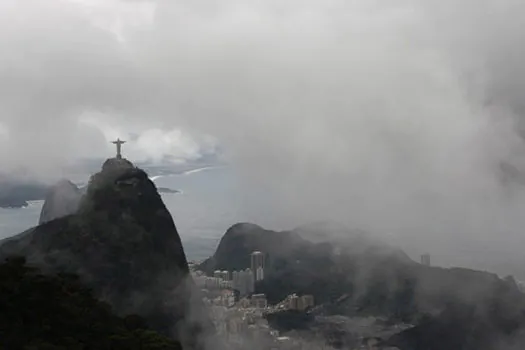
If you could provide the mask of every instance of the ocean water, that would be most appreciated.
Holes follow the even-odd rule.
[[[29,203],[29,206],[25,208],[18,208],[8,209],[0,208],[0,239],[6,238],[23,231],[37,224],[39,219],[40,213],[43,203],[43,201],[35,201]]]
[[[201,260],[212,255],[221,237],[232,224],[245,220],[242,202],[242,190],[238,185],[235,175],[229,168],[218,167],[216,168],[206,168],[177,175],[171,175],[155,178],[155,184],[159,187],[166,187],[179,190],[181,193],[162,195],[164,203],[172,215],[182,240],[187,257],[191,260]]]
[[[158,176],[152,171],[151,176],[157,186],[180,190],[182,193],[162,194],[163,201],[173,217],[189,260],[202,260],[213,254],[221,238],[228,228],[238,222],[250,222],[258,224],[266,228],[278,230],[294,228],[299,222],[291,222],[283,208],[276,208],[264,190],[245,185],[237,178],[235,170],[227,167],[213,167],[191,170],[178,174]],[[504,275],[511,274],[524,281],[525,275],[522,268],[523,260],[513,261],[507,258],[502,262],[493,263],[486,254],[479,254],[475,252],[468,254],[464,252],[460,254],[450,249],[445,252],[432,251],[432,264],[442,266],[460,266],[485,270]],[[43,201],[34,201],[27,208],[15,209],[0,209],[0,239],[10,237],[36,225],[38,221]],[[420,252],[427,252],[429,247],[411,249],[410,242],[399,240],[391,243],[405,250],[417,262]],[[86,181],[90,177],[86,175],[85,179],[78,179],[79,182]],[[457,249],[462,250],[461,245]]]
[[[204,259],[212,255],[220,239],[229,227],[237,222],[254,220],[254,212],[245,205],[246,191],[240,187],[233,171],[226,167],[210,167],[189,171],[181,174],[161,176],[152,176],[157,187],[166,187],[182,191],[181,193],[169,194],[162,194],[163,201],[173,217],[182,240],[188,260],[199,260]],[[27,208],[13,209],[0,209],[0,239],[12,236],[36,225],[38,221],[43,201],[34,201]]]

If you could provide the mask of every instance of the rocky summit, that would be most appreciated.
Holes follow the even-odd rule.
[[[74,214],[44,223],[4,242],[0,247],[0,258],[16,255],[26,257],[28,264],[38,267],[46,273],[76,273],[102,300],[106,301],[120,314],[136,314],[144,317],[151,327],[180,341],[186,350],[200,348],[208,337],[206,332],[211,329],[207,315],[190,277],[186,258],[177,229],[156,188],[145,172],[124,159],[108,159],[104,164],[101,171],[91,177],[87,190]]]

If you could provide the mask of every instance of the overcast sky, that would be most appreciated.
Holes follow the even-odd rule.
[[[79,156],[104,156],[112,153],[108,140],[137,133],[140,141],[127,145],[130,158],[158,157],[162,154],[174,154],[182,159],[194,157],[219,144],[245,182],[265,188],[273,196],[280,215],[297,224],[314,219],[334,219],[384,234],[415,252],[426,250],[456,262],[497,264],[512,260],[525,266],[525,191],[518,181],[502,182],[501,162],[525,171],[525,145],[520,136],[525,110],[525,41],[521,38],[525,22],[525,3],[521,0],[320,0],[173,0],[145,1],[91,0],[1,0],[0,5],[0,159],[4,168],[30,164],[37,171]]]

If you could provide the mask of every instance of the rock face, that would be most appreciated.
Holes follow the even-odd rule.
[[[80,204],[77,213],[45,223],[5,242],[0,248],[0,258],[11,255],[21,255],[26,257],[29,264],[33,264],[45,271],[77,273],[93,289],[99,297],[108,302],[121,314],[137,314],[145,318],[152,327],[181,341],[187,349],[199,348],[208,337],[209,323],[204,306],[195,291],[193,282],[190,277],[186,257],[177,231],[172,218],[147,174],[125,159],[109,159],[104,163],[102,171],[92,176],[87,191]]]
[[[82,197],[81,191],[79,189],[76,185],[69,181],[64,179],[55,184],[49,191],[47,195],[40,215],[39,224],[42,224],[52,220],[76,213]]]

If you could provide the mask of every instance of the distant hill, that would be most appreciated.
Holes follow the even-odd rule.
[[[310,246],[311,244],[293,232],[277,232],[264,229],[258,225],[247,223],[238,223],[229,228],[221,240],[214,255],[203,263],[200,268],[211,275],[215,269],[226,270],[238,270],[250,267],[250,254],[254,251],[258,250],[262,252],[272,253],[268,258],[268,265],[282,257],[289,256],[295,251],[304,247]]]
[[[250,267],[250,254],[257,250],[266,254],[267,266],[265,273],[265,279],[258,287],[259,291],[266,293],[270,301],[278,302],[291,293],[298,292],[313,294],[318,302],[330,302],[349,292],[358,292],[353,279],[355,270],[360,263],[366,264],[367,268],[392,261],[397,265],[409,266],[415,263],[399,250],[377,242],[360,235],[353,236],[344,242],[336,244],[332,242],[320,241],[315,243],[302,237],[312,234],[313,230],[319,229],[318,225],[302,227],[291,231],[283,231],[279,232],[264,229],[258,225],[247,223],[240,223],[232,226],[222,238],[213,256],[201,264],[200,268],[210,274],[215,270],[238,270]]]
[[[107,302],[121,315],[132,313],[144,317],[153,329],[177,339],[186,346],[198,349],[211,335],[212,327],[206,311],[190,277],[186,257],[175,225],[158,192],[146,173],[125,159],[108,159],[104,164],[101,171],[92,176],[86,192],[75,214],[47,222],[8,240],[0,246],[0,258],[16,255],[24,256],[30,266],[36,266],[46,273],[66,272],[78,274],[83,282],[92,288],[96,296]]]
[[[28,201],[39,200],[43,200],[49,190],[49,186],[38,182],[25,179],[18,179],[14,177],[5,175],[0,175],[0,208],[19,208],[28,206]]]
[[[295,230],[279,232],[267,230],[253,224],[243,223],[232,226],[222,238],[214,255],[202,264],[201,268],[208,273],[218,270],[237,270],[249,267],[251,251],[258,250],[266,254],[269,263],[264,280],[256,285],[256,292],[266,293],[270,302],[276,303],[291,293],[313,294],[317,304],[324,304],[323,313],[351,316],[384,316],[391,321],[418,324],[416,328],[400,334],[391,341],[402,350],[436,349],[478,350],[469,339],[474,335],[483,334],[485,338],[507,336],[517,333],[525,324],[525,298],[511,278],[501,280],[496,274],[460,268],[444,268],[423,266],[413,261],[402,251],[371,238],[365,232],[348,230],[342,227],[322,224],[301,227]],[[314,243],[302,237],[320,236],[328,241],[318,240]],[[439,322],[450,314],[455,315],[454,322]],[[455,333],[454,327],[462,321],[464,332]],[[455,343],[448,342],[442,334],[448,334],[455,339]],[[482,347],[478,349],[500,350],[498,347]],[[432,340],[436,343],[433,347],[427,344]],[[475,310],[470,313],[461,310]]]
[[[76,213],[78,209],[82,196],[81,190],[74,184],[68,180],[61,180],[49,189],[44,202],[40,215],[39,224],[42,224],[52,220]]]

